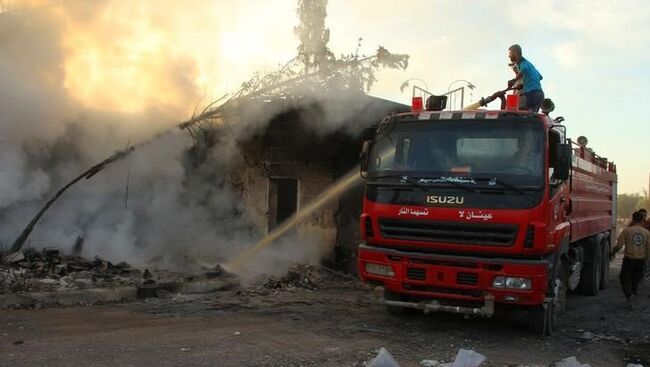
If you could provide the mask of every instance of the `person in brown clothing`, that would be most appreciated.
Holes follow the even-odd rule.
[[[613,250],[614,254],[620,250],[623,246],[625,246],[623,263],[619,277],[623,290],[628,301],[637,294],[638,286],[644,275],[646,258],[650,252],[650,232],[642,226],[644,222],[642,213],[636,211],[632,217],[632,225],[624,229],[620,234],[617,240],[617,245]]]

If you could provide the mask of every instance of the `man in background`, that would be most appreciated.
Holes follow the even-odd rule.
[[[509,47],[509,58],[517,67],[518,72],[514,79],[508,81],[508,87],[512,87],[519,81],[523,82],[523,87],[519,93],[520,97],[520,108],[534,112],[538,112],[544,99],[544,94],[541,85],[542,76],[534,66],[533,64],[523,57],[521,47],[517,44]]]
[[[628,301],[631,302],[632,298],[637,295],[638,286],[644,275],[646,258],[650,252],[650,232],[643,227],[643,215],[638,211],[633,213],[631,226],[625,228],[620,234],[617,240],[617,245],[613,250],[614,255],[623,247],[625,247],[623,261],[619,277],[623,291]]]

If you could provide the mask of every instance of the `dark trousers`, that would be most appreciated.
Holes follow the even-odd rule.
[[[633,295],[637,295],[638,286],[644,275],[645,269],[645,259],[633,259],[624,257],[619,277],[623,291],[628,299]]]
[[[520,109],[529,111],[534,112],[538,112],[541,107],[542,103],[544,99],[544,94],[542,90],[534,90],[524,93],[520,93]]]

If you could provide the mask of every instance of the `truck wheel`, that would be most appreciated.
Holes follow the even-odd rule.
[[[409,315],[413,315],[417,313],[417,310],[411,308],[395,306],[385,305],[386,310],[392,315],[400,316]],[[384,292],[384,300],[397,301],[408,301],[404,295],[386,290]]]
[[[590,249],[586,249],[585,260],[581,275],[579,286],[580,292],[587,295],[593,296],[597,295],[601,286],[601,282],[603,273],[603,266],[602,251],[600,243],[598,243]]]
[[[551,285],[553,289],[548,292],[552,294],[552,299],[541,305],[531,307],[528,312],[529,322],[529,327],[532,332],[543,335],[552,335],[556,329],[558,322],[558,315],[565,310],[568,285],[568,278],[563,266]]]
[[[609,253],[610,251],[609,240],[607,237],[603,239],[601,247],[602,251],[602,272],[600,285],[600,289],[603,290],[607,288],[609,282],[610,268],[610,258]]]

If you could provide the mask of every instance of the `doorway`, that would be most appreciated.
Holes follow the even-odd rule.
[[[278,225],[293,215],[297,211],[298,193],[298,183],[296,179],[286,178],[269,178],[269,208],[268,213],[269,223],[268,227],[269,233]]]

